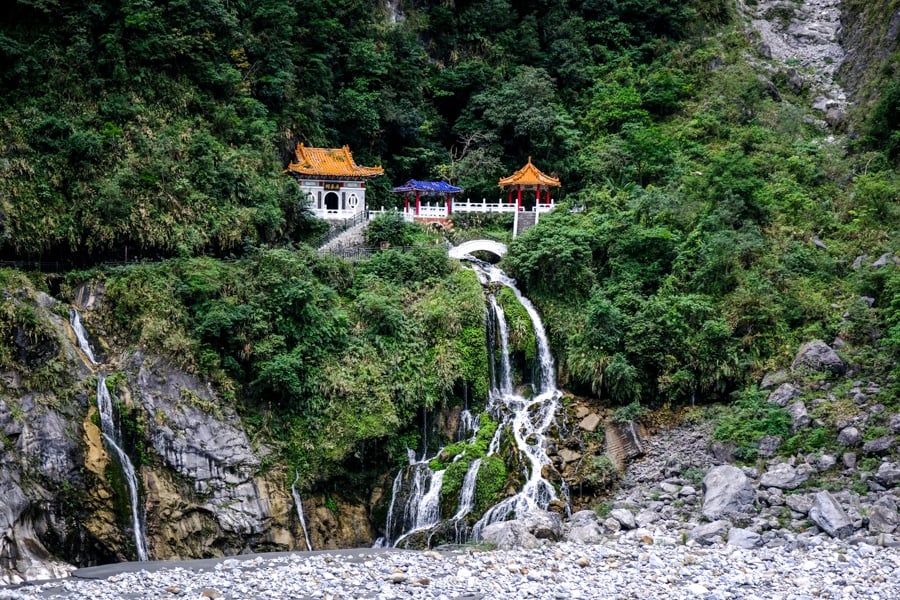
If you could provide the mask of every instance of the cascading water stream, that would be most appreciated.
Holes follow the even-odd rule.
[[[466,528],[464,518],[470,513],[474,506],[475,492],[476,482],[482,459],[480,458],[475,460],[470,464],[461,486],[457,511],[452,518],[456,532],[456,543],[463,543]]]
[[[418,532],[430,529],[440,522],[440,502],[444,470],[431,471],[426,460],[411,466],[412,474],[412,483],[410,487],[410,492],[400,508],[402,512],[399,520],[392,514],[397,508],[394,503],[398,490],[398,483],[395,479],[394,489],[395,495],[392,501],[388,518],[387,538],[384,545],[397,547],[401,542]],[[392,541],[390,526],[392,522],[401,526],[404,533]],[[398,478],[402,478],[405,470],[398,474]]]
[[[110,393],[106,384],[106,375],[98,374],[96,394],[98,410],[100,414],[101,432],[106,443],[112,450],[119,462],[128,488],[137,556],[139,561],[145,561],[149,560],[142,516],[140,512],[137,475],[134,467],[127,454],[121,447],[121,437],[114,421],[113,414],[113,405]],[[89,343],[87,333],[82,324],[79,312],[74,308],[70,308],[70,322],[76,337],[78,345],[93,366],[98,365]]]
[[[97,365],[96,360],[89,343],[86,331],[83,326],[81,321],[80,314],[75,308],[69,308],[70,318],[70,322],[76,337],[78,346],[90,361],[91,365]]]
[[[489,456],[500,452],[501,439],[505,432],[511,431],[519,455],[524,483],[520,491],[490,508],[472,528],[472,538],[479,541],[485,526],[511,518],[519,518],[532,509],[546,509],[558,496],[556,489],[543,475],[552,464],[546,453],[546,432],[555,420],[561,394],[556,387],[554,364],[544,326],[534,306],[520,292],[512,279],[495,267],[473,260],[472,264],[482,284],[489,290],[499,284],[511,289],[531,320],[534,332],[539,366],[538,380],[532,384],[536,394],[527,399],[514,390],[510,356],[509,331],[504,312],[493,291],[488,296],[488,316],[486,323],[490,364],[491,388],[487,409],[499,424],[486,452]],[[401,471],[395,478],[387,521],[385,546],[395,545],[413,533],[439,524],[439,513],[420,508],[433,501],[435,507],[439,506],[440,486],[444,471],[433,473],[428,467],[428,462],[422,460]],[[464,519],[474,507],[474,495],[481,458],[470,464],[461,488],[457,512],[453,517],[458,543],[466,529]],[[460,428],[460,438],[464,440],[471,423],[477,423],[478,419],[465,411],[466,416]],[[563,500],[568,506],[567,489],[562,485]],[[402,534],[391,543],[398,529]],[[499,361],[495,355],[499,349]]]
[[[129,491],[132,519],[138,561],[148,561],[148,556],[142,518],[140,514],[138,492],[138,483],[135,470],[128,456],[120,446],[121,440],[113,419],[113,409],[111,396],[106,385],[106,377],[98,374],[97,393],[97,402],[100,415],[102,434],[107,444],[115,453],[119,461]]]
[[[303,532],[306,545],[308,550],[312,551],[311,545],[300,496],[296,488],[296,484],[299,479],[299,473],[295,473],[295,478],[291,486],[291,493],[295,504],[296,510]]]

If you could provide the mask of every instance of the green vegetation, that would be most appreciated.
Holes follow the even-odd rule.
[[[870,266],[883,253],[899,254],[900,195],[897,55],[867,68],[862,107],[847,117],[848,143],[820,126],[808,98],[790,91],[787,67],[764,80],[746,58],[750,43],[726,0],[564,0],[409,2],[248,0],[191,2],[17,0],[0,23],[0,259],[71,259],[83,265],[137,258],[148,262],[73,272],[57,283],[64,297],[88,278],[104,283],[103,323],[120,344],[145,348],[212,382],[222,402],[234,402],[246,424],[307,481],[349,477],[401,461],[404,448],[419,441],[415,420],[426,411],[488,396],[482,291],[474,275],[450,262],[434,238],[390,214],[377,218],[368,231],[369,243],[388,247],[359,265],[319,255],[309,245],[326,227],[306,210],[295,183],[283,172],[296,142],[333,147],[349,144],[359,164],[382,164],[387,174],[366,184],[371,206],[399,207],[390,185],[411,178],[446,177],[474,199],[498,197],[497,180],[533,157],[542,170],[561,177],[560,207],[511,243],[502,265],[543,313],[561,381],[572,393],[592,395],[629,410],[734,400],[734,413],[718,429],[749,458],[761,434],[788,436],[784,413],[753,387],[764,372],[788,364],[802,341],[843,339],[841,352],[859,378],[883,382],[882,399],[894,410],[900,393],[900,269]],[[56,390],[69,384],[53,333],[23,296],[50,287],[47,281],[2,268],[0,279],[0,363],[27,374],[29,389]],[[534,338],[524,312],[505,289],[501,295],[520,364],[535,357]],[[505,491],[506,466],[489,457],[479,476],[480,503]],[[454,228],[472,227],[507,240],[509,216],[455,215]],[[873,35],[887,25],[887,4],[847,0]],[[830,432],[816,428],[785,444],[800,451],[819,450]],[[387,7],[396,5],[404,18],[391,20]]]
[[[713,438],[735,444],[734,456],[740,460],[751,461],[757,457],[760,439],[767,435],[787,438],[790,431],[790,414],[776,404],[767,402],[766,393],[751,388],[736,397],[729,411],[719,416]]]
[[[410,439],[418,411],[460,401],[464,388],[486,397],[487,357],[483,334],[484,306],[481,287],[473,273],[450,263],[444,250],[426,248],[409,252],[386,251],[351,272],[309,249],[257,249],[239,261],[227,262],[209,258],[176,259],[155,265],[115,268],[103,273],[109,317],[116,327],[142,345],[176,357],[183,368],[210,376],[223,398],[237,400],[248,425],[272,439],[281,450],[283,460],[311,480],[319,473],[340,474],[342,462],[352,459],[374,467],[387,452],[402,453],[406,447],[383,443],[389,438]]]

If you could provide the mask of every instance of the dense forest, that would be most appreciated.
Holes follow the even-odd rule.
[[[426,409],[485,396],[486,366],[480,286],[428,233],[384,219],[375,231],[415,252],[386,251],[357,265],[319,254],[309,245],[326,227],[304,209],[296,183],[283,173],[295,144],[351,148],[359,164],[383,164],[386,175],[369,183],[370,206],[394,206],[389,187],[411,178],[442,178],[464,187],[472,198],[497,197],[496,179],[521,166],[529,156],[563,181],[563,206],[513,242],[503,266],[538,305],[548,325],[564,386],[617,407],[653,407],[733,400],[752,412],[761,375],[788,363],[802,341],[842,339],[842,352],[860,376],[887,382],[882,395],[896,404],[900,326],[900,273],[890,259],[882,269],[869,266],[884,253],[900,254],[897,231],[900,214],[900,56],[889,55],[866,72],[866,92],[840,123],[828,126],[810,107],[809,91],[788,86],[788,64],[761,77],[738,11],[727,0],[306,0],[78,0],[17,0],[0,20],[0,258],[8,260],[72,260],[80,270],[54,274],[0,270],[0,289],[32,286],[65,294],[87,279],[104,282],[108,334],[165,355],[213,382],[222,399],[236,402],[248,423],[278,441],[281,458],[300,469],[308,481],[356,472],[359,461],[403,460],[405,446],[420,444],[416,416]],[[17,335],[40,339],[42,332],[26,308],[4,296],[0,310],[0,362],[22,366],[38,388],[67,385],[57,365],[17,350]],[[890,8],[850,2],[865,23],[878,23]],[[490,227],[510,235],[503,223],[460,221],[459,227]],[[97,267],[103,260],[148,260],[126,267]]]

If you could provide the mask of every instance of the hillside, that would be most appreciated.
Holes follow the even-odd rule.
[[[368,545],[383,532],[394,475],[413,449],[429,455],[454,438],[462,410],[485,406],[494,365],[485,344],[485,293],[472,271],[447,258],[443,239],[390,217],[371,223],[368,240],[391,248],[356,263],[317,253],[310,244],[328,227],[305,210],[297,185],[282,172],[296,143],[351,148],[360,164],[383,164],[386,174],[368,185],[369,205],[392,206],[391,185],[412,178],[448,178],[475,198],[496,196],[496,180],[532,156],[563,181],[562,206],[513,241],[506,221],[455,216],[455,228],[506,236],[510,252],[501,264],[543,316],[568,414],[555,440],[598,459],[577,473],[559,468],[579,507],[602,501],[615,480],[603,458],[603,430],[586,435],[572,424],[579,412],[659,429],[683,417],[706,418],[734,461],[839,454],[845,429],[857,429],[857,444],[892,439],[840,480],[863,491],[878,462],[896,459],[900,333],[900,83],[896,36],[900,14],[887,3],[836,2],[569,0],[204,1],[19,0],[0,20],[0,353],[0,420],[5,432],[0,481],[12,535],[0,557],[9,579],[65,573],[48,555],[79,566],[135,557],[122,474],[105,450],[96,403],[102,379],[108,382],[123,440],[139,472],[152,558],[212,556],[301,547],[295,490],[305,496],[314,546]],[[500,300],[512,325],[510,355],[521,385],[535,369],[535,339],[510,292]],[[810,342],[820,342],[838,357],[840,368],[790,369]],[[517,483],[515,469],[498,458],[481,509]],[[69,311],[76,308],[98,357],[87,361]],[[33,561],[33,573],[4,559],[18,553]],[[769,457],[760,441],[779,438]]]

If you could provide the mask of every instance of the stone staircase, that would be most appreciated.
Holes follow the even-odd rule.
[[[536,213],[529,211],[522,211],[518,213],[517,226],[514,232],[514,237],[520,235],[536,224]]]

